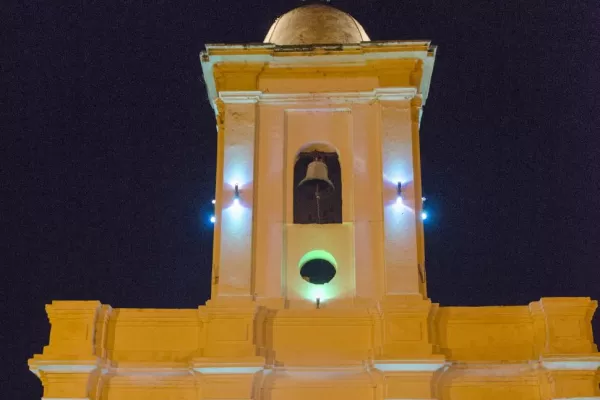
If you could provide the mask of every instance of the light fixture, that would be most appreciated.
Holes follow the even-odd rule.
[[[216,204],[216,200],[214,198],[212,201],[213,206],[214,205]]]
[[[400,205],[403,203],[402,194],[402,184],[403,183],[399,182],[397,184],[397,192],[396,205]]]
[[[239,185],[236,183],[234,186],[234,190],[233,203],[235,207],[239,206],[240,200],[240,196]]]
[[[210,222],[214,224],[216,222],[216,218],[214,215],[210,217]]]
[[[428,215],[426,211],[422,211],[421,214],[421,218],[422,220],[426,220],[428,217]]]

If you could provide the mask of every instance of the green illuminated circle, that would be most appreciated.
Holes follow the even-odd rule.
[[[322,285],[331,281],[336,275],[337,264],[335,258],[329,253],[323,250],[314,250],[304,255],[299,262],[300,272],[303,279],[309,283],[317,285]]]
[[[306,262],[316,259],[322,259],[327,261],[333,265],[337,270],[337,263],[333,255],[328,252],[324,250],[314,250],[307,253],[300,259],[299,264],[300,269]]]

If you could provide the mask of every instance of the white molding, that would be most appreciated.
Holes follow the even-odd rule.
[[[438,370],[446,366],[448,364],[445,362],[420,362],[416,361],[414,362],[375,362],[374,365],[375,368],[383,372],[433,372]]]
[[[205,45],[206,50],[200,53],[200,59],[202,66],[204,79],[210,99],[215,99],[218,95],[213,70],[214,65],[221,62],[248,63],[248,62],[267,63],[272,67],[294,67],[310,65],[312,66],[325,65],[347,64],[363,65],[367,62],[373,60],[406,59],[417,59],[423,61],[423,75],[420,88],[423,95],[423,105],[427,100],[435,60],[436,48],[430,41],[379,41],[377,42],[364,42],[359,44],[341,45],[346,49],[360,50],[358,54],[349,54],[344,51],[326,52],[322,54],[312,51],[299,55],[290,56],[287,51],[288,47],[282,47],[271,44],[209,44]],[[247,48],[262,48],[270,51],[265,54],[246,54]],[[238,54],[210,54],[215,50],[239,50]],[[399,48],[394,51],[385,51],[386,47],[406,47],[406,50]],[[311,47],[326,49],[332,45],[317,45]],[[417,50],[411,49],[415,46],[427,46],[427,49]],[[333,45],[337,49],[340,45]],[[278,56],[283,53],[285,57]],[[365,52],[365,48],[371,50]]]
[[[263,104],[281,105],[296,104],[305,104],[309,103],[314,104],[338,104],[368,102],[374,98],[373,94],[361,92],[333,92],[331,93],[300,93],[278,94],[264,94],[261,98],[260,103]]]
[[[375,96],[378,100],[389,101],[395,101],[410,100],[414,98],[417,94],[417,88],[407,87],[409,88],[378,88],[374,90]]]
[[[59,373],[89,373],[97,369],[98,367],[97,365],[93,365],[71,364],[56,364],[54,365],[40,365],[34,368],[31,368],[32,371],[37,371]]]
[[[223,367],[215,367],[193,367],[192,369],[197,372],[204,374],[210,375],[215,374],[239,374],[254,374],[263,370],[265,368],[260,366],[250,367],[235,367],[231,366]]]
[[[600,396],[593,396],[591,397],[578,397],[560,398],[556,398],[553,400],[600,400]]]
[[[296,93],[278,94],[264,93],[260,91],[223,91],[219,93],[219,97],[225,104],[247,104],[259,102],[261,104],[283,105],[300,104],[344,104],[353,103],[362,104],[371,102],[376,100],[383,101],[407,101],[413,99],[417,94],[417,89],[410,87],[399,87],[395,88],[378,88],[372,91],[358,92],[336,92],[314,93]]]
[[[432,41],[426,40],[382,40],[380,41],[364,41],[359,43],[343,44],[322,44],[298,45],[295,47],[306,47],[308,46],[316,48],[339,47],[340,45],[345,48],[372,48],[374,47],[381,48],[397,46],[402,46],[413,47],[416,45],[430,45]],[[244,50],[248,48],[264,48],[268,49],[281,48],[289,48],[294,46],[282,46],[271,43],[255,43],[245,44],[235,43],[231,44],[215,43],[209,43],[204,46],[209,50],[214,49],[235,49]]]
[[[176,368],[176,367],[155,368],[149,367],[150,368],[121,367],[111,368],[111,369],[101,371],[104,375],[108,374],[120,376],[137,377],[149,376],[158,377],[170,377],[189,376],[191,372],[191,369],[187,367]]]
[[[250,104],[258,102],[259,98],[261,97],[262,93],[261,91],[223,91],[219,93],[219,97],[224,103],[229,104]]]
[[[89,400],[89,397],[81,398],[68,398],[46,397],[42,397],[41,400]]]
[[[594,361],[576,360],[554,361],[543,361],[543,360],[539,363],[545,368],[549,370],[595,370],[600,368],[600,360]]]

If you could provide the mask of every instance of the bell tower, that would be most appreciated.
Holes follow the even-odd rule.
[[[262,44],[208,45],[201,59],[208,95],[216,113],[218,146],[215,212],[212,299],[195,309],[118,309],[96,301],[56,301],[46,307],[52,327],[48,346],[29,360],[29,367],[44,383],[44,400],[132,400],[165,399],[196,400],[409,400],[502,400],[599,399],[600,359],[590,322],[598,303],[588,298],[544,298],[523,306],[443,307],[427,299],[423,239],[419,141],[420,112],[427,99],[436,50],[426,41],[371,41],[359,23],[348,14],[320,3],[293,9],[277,19]]]
[[[436,50],[426,41],[371,42],[361,25],[349,15],[326,5],[314,4],[295,9],[279,18],[271,27],[263,45],[209,45],[201,60],[209,97],[214,106],[218,124],[218,151],[213,270],[213,302],[238,301],[243,298],[267,305],[288,308],[314,307],[317,300],[322,307],[346,307],[352,305],[373,305],[385,299],[401,298],[427,299],[426,289],[419,146],[419,126],[422,108],[427,98]]]

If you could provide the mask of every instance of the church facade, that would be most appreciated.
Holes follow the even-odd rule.
[[[432,303],[427,296],[423,230],[419,140],[420,122],[429,91],[436,50],[428,41],[372,41],[359,23],[347,14],[326,5],[307,5],[293,10],[277,19],[261,44],[208,45],[200,57],[208,93],[215,110],[218,137],[212,299],[197,309],[118,309],[93,301],[56,301],[46,307],[52,327],[48,347],[28,361],[30,369],[42,380],[45,400],[298,400],[302,399],[441,400],[507,400],[600,399],[600,355],[592,339],[591,320],[598,303],[587,298],[546,298],[521,306],[475,307],[445,307]]]

